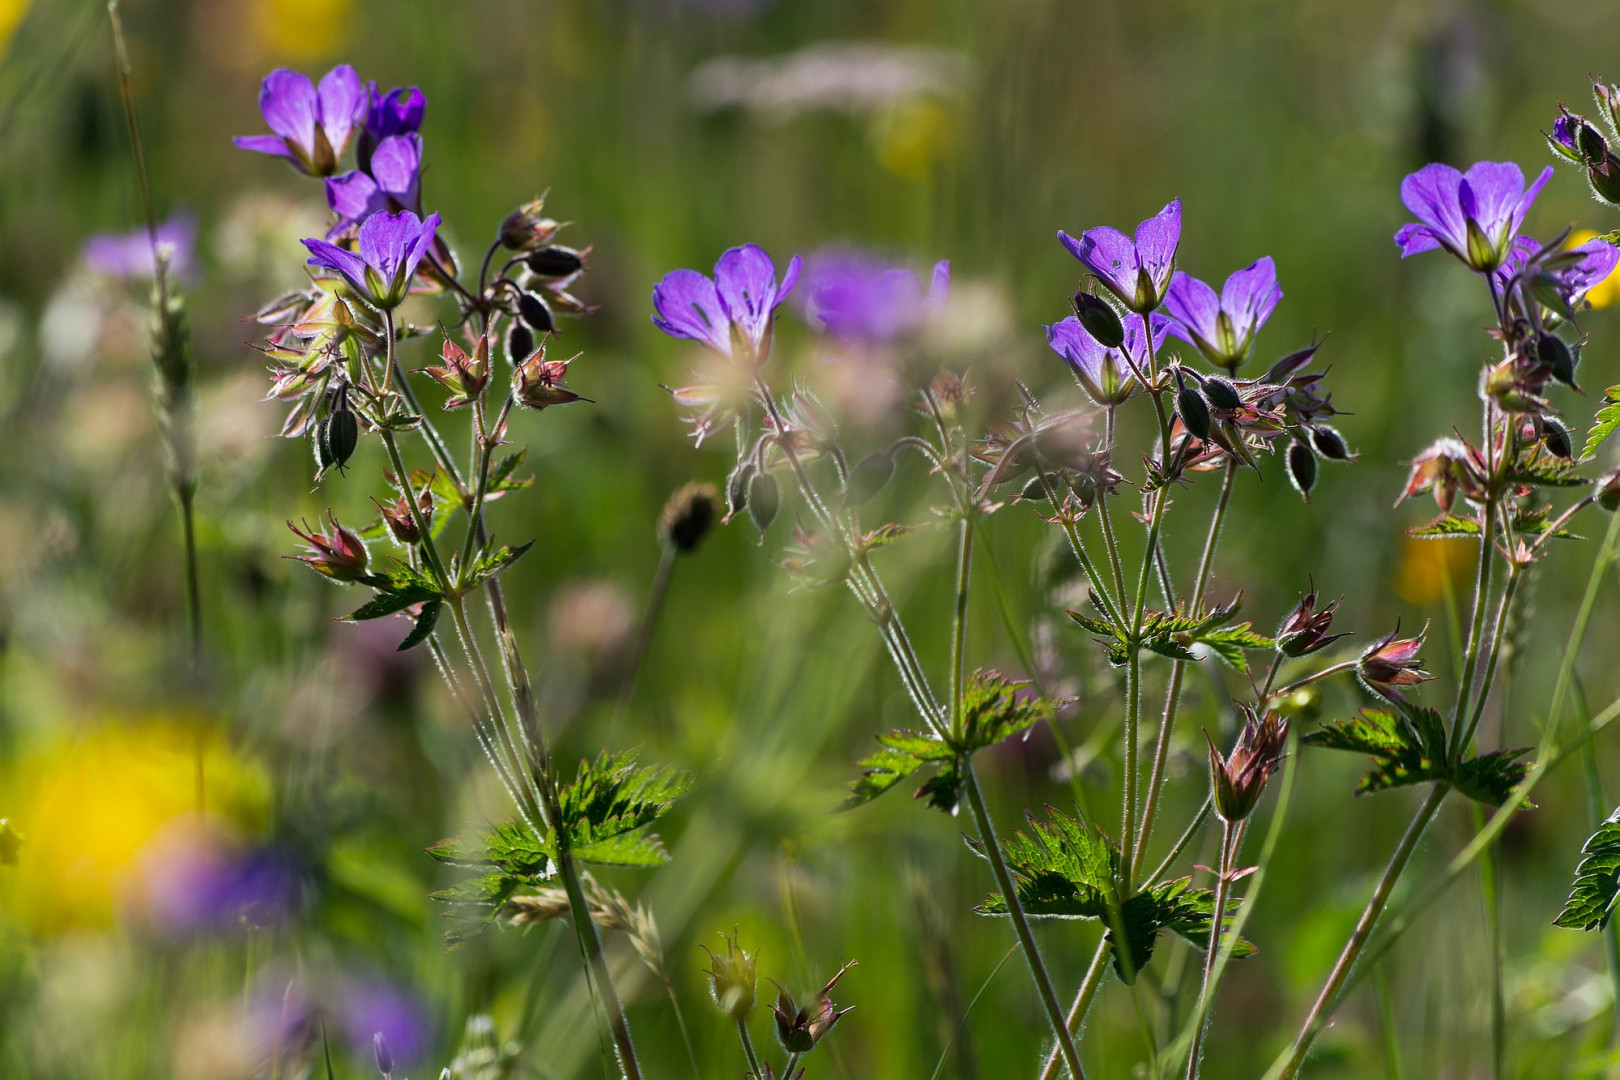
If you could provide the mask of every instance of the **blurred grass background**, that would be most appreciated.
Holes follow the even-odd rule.
[[[693,355],[648,324],[650,286],[671,266],[708,267],[723,248],[751,239],[778,255],[855,242],[919,267],[950,258],[960,335],[933,359],[965,365],[991,390],[1013,376],[1072,395],[1039,327],[1062,316],[1078,273],[1053,233],[1140,220],[1177,195],[1186,206],[1181,266],[1209,280],[1271,253],[1287,296],[1260,342],[1265,359],[1332,331],[1323,353],[1358,466],[1330,470],[1306,507],[1273,470],[1240,487],[1215,574],[1218,596],[1244,588],[1247,614],[1265,628],[1314,577],[1361,639],[1431,621],[1430,669],[1448,674],[1444,546],[1404,540],[1423,508],[1388,509],[1413,453],[1471,418],[1488,312],[1470,275],[1438,256],[1401,264],[1393,246],[1400,176],[1427,161],[1516,160],[1536,172],[1559,99],[1584,110],[1588,72],[1620,78],[1620,8],[1574,0],[1459,2],[924,0],[482,0],[456,5],[370,0],[134,0],[125,11],[159,214],[187,207],[200,218],[199,272],[188,294],[202,389],[202,528],[208,680],[199,692],[181,688],[180,557],[149,406],[141,298],[89,279],[77,265],[86,234],[135,227],[139,210],[99,1],[0,0],[0,411],[0,813],[26,836],[19,866],[0,868],[0,1075],[56,1078],[322,1074],[317,1043],[267,1063],[248,1032],[288,1012],[287,986],[323,1000],[337,1075],[372,1075],[360,1003],[388,997],[420,1035],[400,1071],[430,1077],[459,1050],[468,1016],[492,1014],[498,1038],[524,1044],[517,1076],[596,1076],[604,1070],[572,942],[562,926],[489,935],[447,955],[429,891],[448,882],[421,848],[505,807],[421,655],[396,656],[394,626],[332,624],[351,599],[288,562],[284,519],[336,509],[363,521],[380,454],[312,491],[307,444],[279,441],[246,313],[301,276],[298,238],[325,227],[319,187],[227,141],[258,130],[257,81],[273,65],[318,73],[343,60],[383,85],[420,84],[427,96],[425,195],[467,261],[512,206],[544,190],[571,243],[595,245],[581,294],[601,311],[564,329],[574,387],[598,403],[519,419],[539,482],[493,510],[502,540],[539,539],[509,585],[564,760],[632,744],[706,778],[665,828],[675,862],[651,875],[601,874],[655,914],[705,1077],[741,1074],[734,1038],[704,1002],[703,946],[736,924],[766,972],[804,994],[853,957],[840,1002],[853,1005],[814,1076],[958,1076],[1026,1075],[1044,1025],[1005,928],[969,913],[989,883],[948,822],[896,795],[852,816],[831,813],[874,732],[911,721],[877,638],[842,594],[789,592],[785,578],[744,526],[729,527],[679,567],[626,724],[612,718],[627,642],[659,557],[652,527],[665,497],[686,480],[721,478],[730,440],[693,452],[660,382],[679,383]],[[1207,1077],[1257,1076],[1314,993],[1412,807],[1410,792],[1352,801],[1356,762],[1306,753],[1289,828],[1248,931],[1262,951],[1230,974],[1209,1045]],[[1614,1011],[1599,940],[1550,928],[1588,826],[1588,795],[1571,763],[1505,837],[1502,870],[1510,1076],[1605,1075]],[[1325,1038],[1314,1076],[1380,1076],[1393,1054],[1408,1076],[1488,1076],[1488,950],[1477,877],[1469,876],[1384,965],[1393,1030],[1363,989]],[[293,918],[201,936],[164,935],[130,911],[127,893],[166,824],[191,806],[190,740],[203,732],[215,810],[283,854],[300,884]],[[1047,641],[1083,699],[1063,723],[1075,745],[1116,720],[1113,677],[1060,611],[1052,531],[1016,508],[991,522],[975,594],[970,662],[1021,670],[1006,628]],[[1594,545],[1568,546],[1537,571],[1488,738],[1533,743]],[[818,56],[847,101],[864,65],[827,68],[851,42],[895,47],[941,79],[871,91],[851,106],[792,94],[715,106],[715,60]],[[944,664],[950,555],[942,535],[899,548],[886,562],[926,661]],[[1141,1055],[1156,982],[1106,988],[1084,1040],[1096,1076],[1122,1076]],[[1069,801],[1048,736],[985,763],[1004,829],[1021,807]],[[653,1076],[689,1071],[667,999],[620,942],[613,949]],[[1199,725],[1215,730],[1237,685],[1208,683],[1181,728],[1165,832],[1178,829],[1205,794]],[[1614,581],[1608,579],[1580,672],[1594,712],[1618,694]],[[1545,238],[1573,222],[1610,229],[1573,171],[1560,171],[1526,225]],[[1059,922],[1040,931],[1066,997],[1077,983],[1098,929]],[[1594,312],[1582,377],[1588,389],[1620,382],[1612,313]],[[1424,882],[1466,838],[1472,818],[1452,806],[1408,875]],[[1212,493],[1207,484],[1178,498],[1177,566],[1192,562]],[[898,520],[923,519],[940,494],[906,468],[881,505]],[[816,340],[784,315],[783,364],[816,371]],[[1118,770],[1085,770],[1086,800],[1111,824]],[[1602,743],[1602,774],[1620,791],[1611,743]],[[1353,709],[1354,691],[1334,687],[1329,713]],[[1584,426],[1590,398],[1566,400],[1573,426]],[[956,1016],[989,980],[962,1034]]]

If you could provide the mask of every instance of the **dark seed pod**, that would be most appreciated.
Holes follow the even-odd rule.
[[[1202,388],[1204,396],[1213,407],[1228,410],[1238,409],[1243,403],[1234,384],[1226,378],[1218,375],[1211,375],[1204,378]]]
[[[1311,428],[1311,441],[1316,451],[1324,458],[1336,461],[1349,461],[1352,456],[1342,435],[1334,428],[1328,425],[1319,425]]]
[[[321,419],[314,428],[312,440],[312,448],[317,467],[318,473],[323,474],[327,470],[335,465],[327,439],[327,430],[330,423],[329,419]]]
[[[322,437],[327,446],[328,456],[341,473],[355,451],[358,443],[358,424],[353,412],[344,407],[334,411],[323,426]]]
[[[1124,342],[1124,329],[1119,315],[1111,305],[1097,296],[1081,291],[1073,295],[1072,303],[1077,319],[1090,336],[1106,348],[1119,348]]]
[[[1318,472],[1318,463],[1315,455],[1309,446],[1302,442],[1296,441],[1290,443],[1286,455],[1286,464],[1290,482],[1308,503],[1309,495],[1317,480]]]
[[[1572,387],[1575,386],[1574,376],[1576,361],[1574,353],[1566,342],[1555,334],[1541,334],[1537,340],[1537,359],[1548,367],[1554,379]]]
[[[744,510],[748,502],[748,489],[754,474],[754,470],[751,460],[745,459],[736,466],[728,476],[726,493],[727,505],[727,519]]]
[[[525,263],[531,272],[541,277],[550,278],[564,278],[580,272],[584,269],[584,262],[580,253],[570,248],[559,246],[550,246],[534,252],[525,259]]]
[[[1561,459],[1568,460],[1573,459],[1573,447],[1569,431],[1560,421],[1549,416],[1544,416],[1541,421],[1543,429],[1543,441],[1548,452]]]
[[[880,493],[894,475],[896,464],[888,451],[878,451],[864,457],[852,468],[844,485],[844,497],[847,507],[856,508],[863,505]]]
[[[1276,361],[1268,371],[1263,382],[1274,385],[1282,385],[1311,362],[1319,346],[1313,345],[1306,348],[1287,355]]]
[[[1208,441],[1211,421],[1208,405],[1197,389],[1187,386],[1178,376],[1179,387],[1176,397],[1176,409],[1186,430],[1201,441]]]
[[[695,550],[712,528],[720,512],[719,496],[713,485],[702,483],[690,483],[675,492],[666,504],[658,524],[658,535],[660,542],[682,553],[689,553]]]
[[[1027,482],[1021,492],[1019,497],[1021,501],[1047,502],[1049,498],[1046,487],[1040,475],[1036,475]]]
[[[769,472],[759,472],[752,477],[747,486],[747,510],[753,523],[762,535],[776,517],[780,502],[780,493],[777,481]]]
[[[555,322],[550,308],[536,295],[526,292],[519,295],[518,303],[519,312],[524,322],[535,331],[545,334],[555,331]]]
[[[514,321],[507,335],[507,350],[508,358],[514,366],[521,364],[535,352],[535,340],[532,332],[522,322]]]

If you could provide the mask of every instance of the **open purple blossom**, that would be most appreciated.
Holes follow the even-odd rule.
[[[107,276],[128,279],[150,279],[155,273],[154,243],[165,250],[169,274],[181,279],[188,278],[194,261],[197,220],[190,212],[180,212],[158,225],[151,235],[144,227],[127,233],[102,233],[91,236],[82,249],[82,260],[90,270]]]
[[[761,363],[768,355],[773,314],[796,284],[803,260],[794,255],[778,285],[774,263],[766,251],[749,243],[726,251],[717,262],[713,279],[690,269],[671,270],[653,289],[654,325],[670,336],[698,341],[720,354],[746,362]]]
[[[419,88],[395,87],[384,94],[379,91],[374,81],[367,86],[368,103],[364,125],[357,141],[357,162],[360,169],[370,171],[372,157],[383,141],[391,137],[415,134],[421,129],[427,102]]]
[[[342,276],[357,294],[379,308],[391,309],[403,301],[419,264],[433,243],[440,216],[436,212],[423,220],[409,210],[394,214],[382,212],[374,213],[362,222],[358,231],[358,254],[323,240],[307,238],[302,241],[311,254],[307,265],[333,271]]]
[[[1400,188],[1403,202],[1419,221],[1402,226],[1394,238],[1404,257],[1443,247],[1479,273],[1487,273],[1499,267],[1508,256],[1512,241],[1537,195],[1552,175],[1552,167],[1545,168],[1527,190],[1520,166],[1514,163],[1478,162],[1464,174],[1448,165],[1434,162],[1405,177]]]
[[[262,926],[278,923],[292,914],[301,888],[300,872],[286,853],[267,847],[237,845],[215,832],[186,822],[166,829],[141,855],[147,907],[158,929],[175,934],[226,929],[246,923]]]
[[[1165,310],[1174,319],[1169,332],[1194,346],[1214,365],[1234,370],[1246,359],[1256,333],[1265,323],[1283,295],[1276,278],[1275,264],[1270,257],[1264,257],[1228,277],[1219,295],[1206,283],[1178,270],[1172,279],[1165,300]]]
[[[259,96],[262,115],[273,134],[233,138],[237,147],[284,158],[308,175],[329,176],[337,171],[339,161],[366,112],[367,96],[353,67],[341,64],[321,79],[318,89],[306,74],[278,68],[264,78]]]
[[[406,209],[420,215],[420,184],[421,144],[419,135],[391,135],[380,142],[371,156],[368,169],[358,169],[325,181],[328,204],[341,220],[329,234],[329,238],[349,225],[380,211],[395,212]]]
[[[1129,312],[1123,319],[1124,338],[1120,348],[1107,348],[1095,339],[1073,315],[1045,328],[1048,343],[1065,361],[1086,393],[1099,405],[1108,406],[1120,404],[1137,391],[1135,371],[1145,370],[1148,358],[1147,338],[1143,316]],[[1161,315],[1151,315],[1154,351],[1160,347],[1171,328],[1171,320]]]
[[[874,344],[888,343],[917,332],[931,315],[942,310],[948,290],[950,269],[948,260],[936,264],[927,290],[912,270],[892,265],[859,251],[835,251],[812,256],[805,270],[804,314],[813,323],[818,322],[841,341]]]
[[[374,1048],[376,1035],[381,1034],[391,1052],[391,1056],[401,1062],[415,1061],[428,1050],[432,1033],[430,1021],[420,1001],[405,988],[380,980],[356,979],[343,986],[340,998],[334,1004],[346,1041],[357,1058],[367,1056]]]
[[[1181,202],[1175,198],[1157,214],[1139,224],[1134,239],[1111,227],[1100,226],[1090,229],[1077,239],[1060,230],[1059,241],[1130,310],[1142,315],[1152,311],[1164,300],[1173,270],[1181,228]]]

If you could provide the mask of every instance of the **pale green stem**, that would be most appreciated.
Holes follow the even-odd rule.
[[[1209,942],[1206,948],[1200,996],[1197,1003],[1193,1025],[1192,1043],[1187,1061],[1186,1080],[1196,1080],[1199,1070],[1202,1046],[1216,983],[1215,974],[1216,962],[1224,939],[1225,915],[1231,883],[1231,874],[1236,870],[1238,850],[1241,844],[1243,824],[1223,820],[1220,860],[1213,900],[1213,912]]]

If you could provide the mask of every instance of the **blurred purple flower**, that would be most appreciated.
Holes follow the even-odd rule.
[[[328,203],[341,220],[328,234],[329,239],[348,226],[380,211],[395,212],[407,210],[420,215],[420,186],[421,142],[418,134],[391,135],[379,143],[369,161],[369,168],[356,170],[325,180]]]
[[[353,67],[341,64],[322,78],[318,90],[306,74],[278,68],[264,78],[260,94],[260,108],[267,125],[274,134],[233,138],[235,146],[264,154],[283,157],[302,171],[315,176],[332,176],[357,126],[365,117],[369,101]]]
[[[1487,273],[1499,267],[1508,257],[1510,246],[1531,205],[1554,171],[1548,165],[1527,190],[1521,169],[1515,163],[1477,162],[1464,174],[1448,165],[1432,163],[1404,178],[1401,187],[1402,202],[1420,221],[1403,225],[1394,238],[1404,257],[1438,248],[1448,250],[1477,272]]]
[[[396,1062],[406,1063],[418,1060],[428,1049],[431,1037],[431,1027],[423,1005],[416,997],[398,986],[375,979],[364,979],[351,982],[344,987],[335,1007],[345,1038],[357,1060],[372,1055],[376,1034],[381,1034]]]
[[[1088,333],[1076,317],[1070,316],[1046,328],[1048,344],[1066,361],[1084,391],[1099,405],[1116,405],[1128,399],[1137,389],[1133,368],[1145,370],[1147,362],[1147,344],[1143,317],[1133,312],[1123,317],[1124,341],[1119,349],[1106,348]],[[1172,326],[1171,319],[1155,314],[1150,316],[1154,350],[1159,349]]]
[[[143,857],[147,911],[162,930],[176,934],[229,928],[245,921],[254,925],[272,925],[291,914],[301,883],[296,866],[285,854],[268,847],[242,847],[213,832],[191,826],[166,832]]]
[[[358,254],[323,240],[307,238],[302,241],[311,254],[308,265],[333,271],[341,275],[360,296],[380,308],[390,309],[402,302],[418,266],[432,244],[439,219],[437,212],[422,220],[409,210],[395,214],[376,212],[362,222],[358,231]]]
[[[88,268],[100,274],[126,279],[151,278],[155,271],[155,265],[152,240],[145,228],[126,233],[102,233],[91,236],[82,248],[82,258]],[[188,278],[193,266],[197,228],[196,217],[182,210],[155,228],[155,240],[160,245],[167,245],[170,272],[177,278]]]
[[[1593,239],[1569,249],[1547,248],[1528,236],[1518,236],[1512,243],[1505,261],[1492,273],[1498,288],[1505,290],[1513,278],[1533,262],[1538,264],[1532,285],[1549,306],[1568,311],[1580,303],[1588,291],[1605,280],[1620,264],[1620,248],[1601,239]]]
[[[415,134],[420,130],[427,102],[419,88],[394,87],[385,94],[380,93],[375,82],[370,82],[367,89],[368,103],[364,126],[357,141],[357,161],[360,169],[369,171],[373,154],[383,141],[391,137]]]
[[[1179,198],[1171,201],[1156,215],[1138,224],[1134,239],[1109,226],[1093,227],[1077,239],[1060,230],[1057,236],[1062,244],[1080,261],[1130,310],[1142,314],[1152,311],[1164,300],[1173,269],[1181,228],[1181,204]]]
[[[927,292],[913,270],[893,266],[862,251],[827,251],[812,256],[806,267],[803,309],[807,321],[818,322],[841,341],[883,344],[918,331],[931,315],[943,309],[949,285],[950,269],[948,260],[936,263]]]
[[[654,324],[669,336],[696,340],[720,354],[748,363],[761,363],[769,355],[768,341],[773,315],[797,282],[803,260],[793,256],[779,285],[771,256],[756,245],[748,244],[727,250],[716,263],[714,279],[689,269],[672,270],[653,288]]]
[[[1169,328],[1171,333],[1195,347],[1214,365],[1235,370],[1247,356],[1255,334],[1270,316],[1283,294],[1277,282],[1274,261],[1269,257],[1264,257],[1228,277],[1219,296],[1209,284],[1178,271],[1172,279],[1165,300],[1166,311],[1175,320]]]

